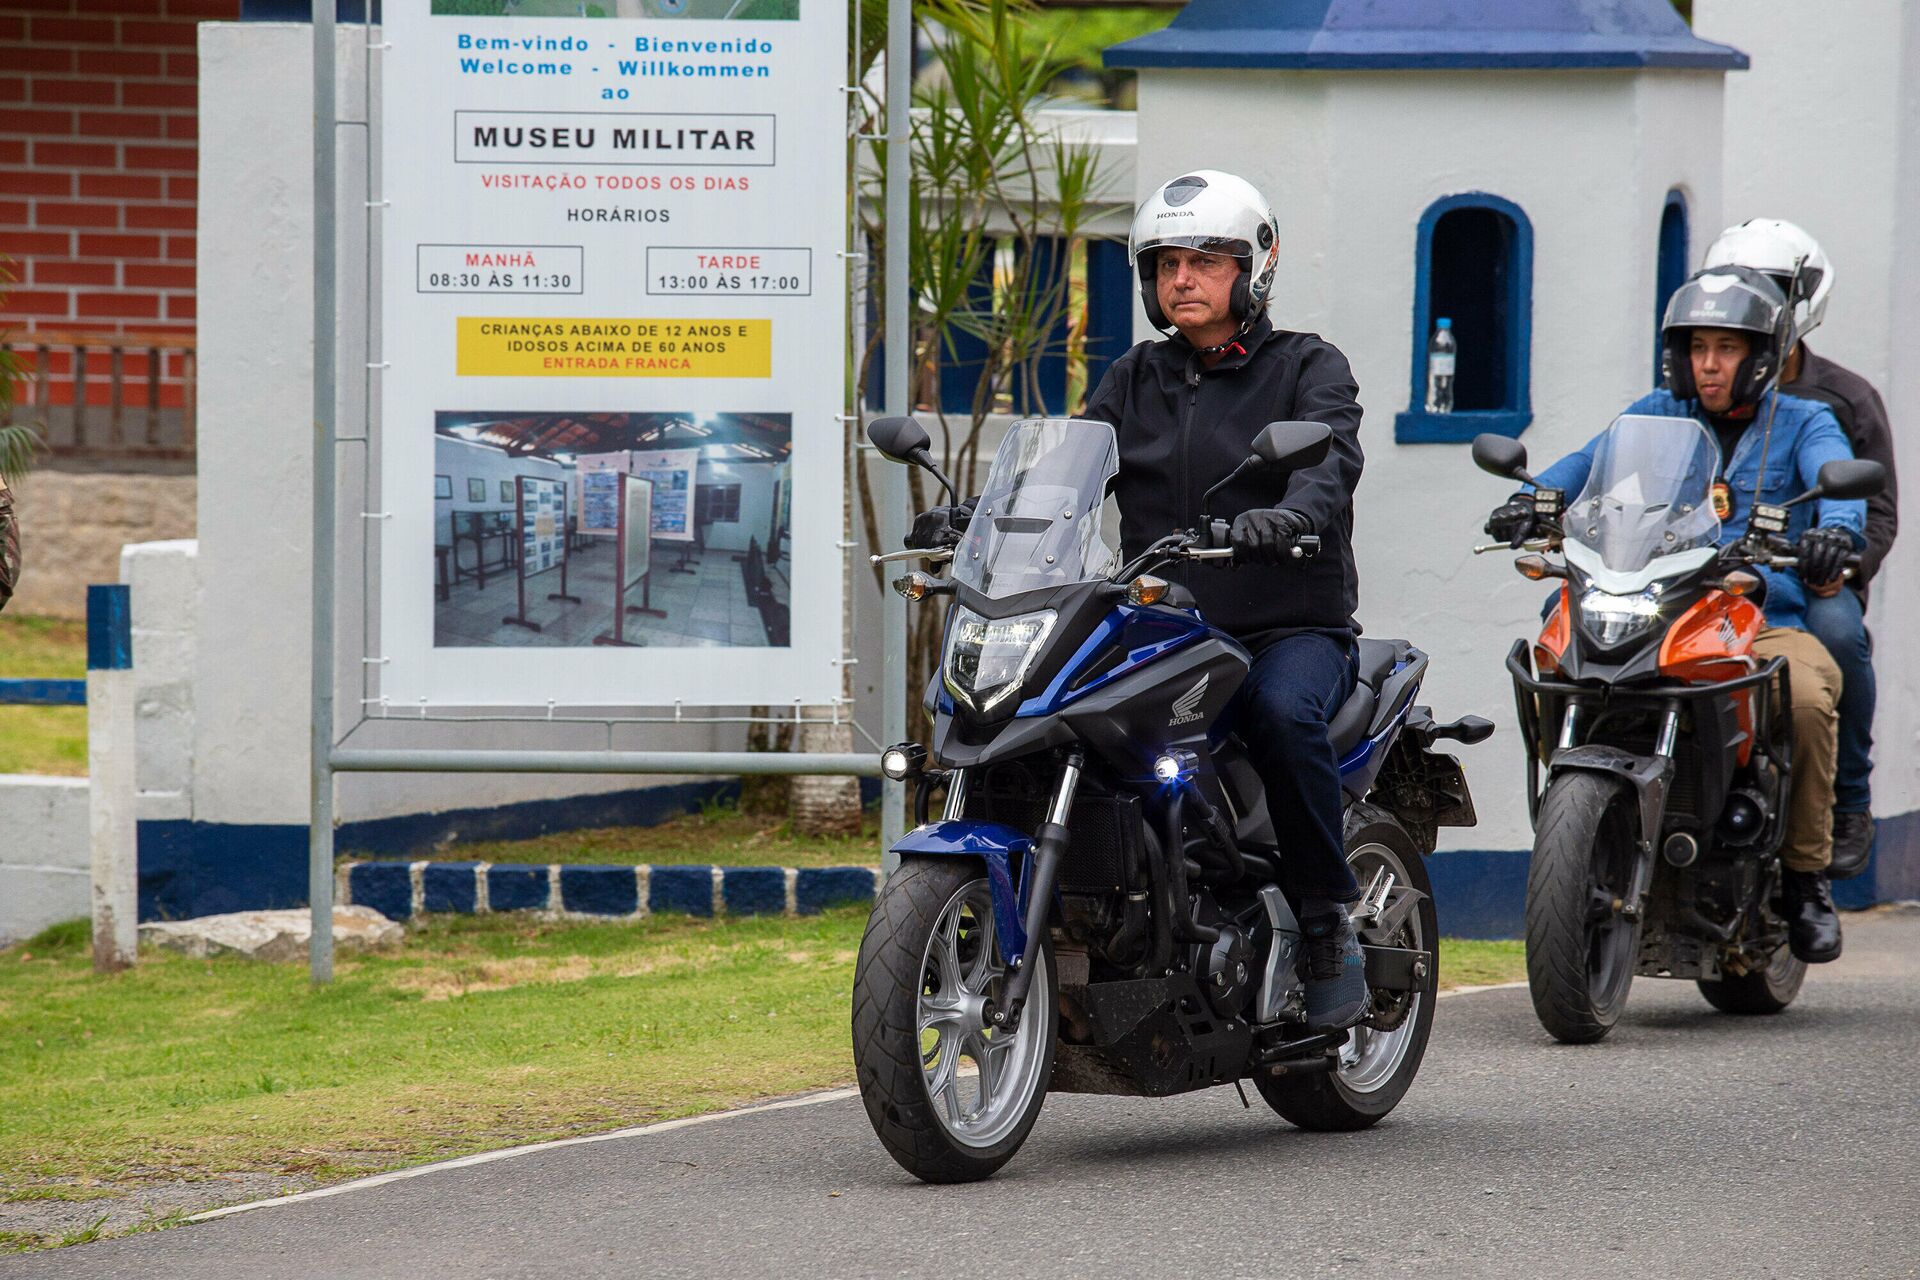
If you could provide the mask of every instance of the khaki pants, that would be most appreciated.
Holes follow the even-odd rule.
[[[1784,866],[1793,871],[1823,872],[1830,862],[1832,842],[1831,828],[1837,746],[1837,709],[1842,687],[1842,675],[1822,642],[1805,630],[1768,627],[1759,633],[1752,650],[1762,660],[1780,656],[1788,660],[1792,699],[1794,750],[1789,819],[1781,854]]]

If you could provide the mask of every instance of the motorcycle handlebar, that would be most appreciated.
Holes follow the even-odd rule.
[[[912,548],[892,553],[870,555],[870,563],[875,565],[907,559],[925,559],[933,563],[941,563],[952,560],[954,552],[952,548],[931,548],[925,549]]]
[[[1229,546],[1218,546],[1206,547],[1188,546],[1180,552],[1181,557],[1191,560],[1232,560],[1237,553]],[[1291,551],[1291,559],[1314,558],[1320,550],[1321,540],[1317,535],[1302,535],[1296,539]],[[1215,521],[1217,527],[1225,522]]]

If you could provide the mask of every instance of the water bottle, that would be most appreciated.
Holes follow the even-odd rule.
[[[1436,326],[1428,347],[1428,379],[1425,409],[1428,413],[1445,414],[1454,411],[1454,390],[1457,344],[1449,317],[1441,317],[1436,320]]]

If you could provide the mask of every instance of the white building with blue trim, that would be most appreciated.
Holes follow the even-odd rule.
[[[1135,197],[1186,170],[1212,166],[1245,175],[1270,196],[1283,232],[1275,324],[1322,334],[1349,354],[1362,392],[1368,465],[1357,500],[1363,622],[1374,635],[1409,635],[1435,656],[1428,693],[1437,708],[1492,715],[1508,728],[1469,761],[1482,825],[1450,834],[1455,851],[1478,851],[1436,877],[1486,895],[1490,918],[1518,908],[1518,862],[1529,843],[1508,683],[1495,655],[1511,638],[1537,630],[1540,588],[1468,553],[1503,486],[1473,469],[1461,444],[1484,430],[1520,437],[1541,463],[1577,447],[1655,382],[1658,321],[1666,300],[1723,225],[1759,215],[1794,218],[1822,238],[1842,282],[1817,346],[1877,382],[1897,424],[1920,412],[1920,373],[1899,357],[1920,323],[1920,259],[1909,223],[1920,203],[1920,14],[1894,0],[1867,0],[1817,12],[1788,0],[1697,0],[1691,29],[1666,0],[1192,0],[1167,28],[1107,50],[1106,64],[1139,72]],[[1920,692],[1882,675],[1875,806],[1883,824],[1875,874],[1841,887],[1856,902],[1920,894],[1920,774],[1908,747],[1920,743]],[[1910,668],[1920,570],[1911,533],[1876,582],[1873,613],[1884,674]],[[1454,413],[1425,412],[1428,337],[1444,315],[1460,342]],[[1920,474],[1920,436],[1900,440],[1909,474]],[[1136,307],[1135,336],[1152,336]]]

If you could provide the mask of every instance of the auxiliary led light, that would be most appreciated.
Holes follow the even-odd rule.
[[[886,749],[881,756],[882,773],[891,781],[902,781],[921,773],[926,757],[926,749],[917,743],[904,743]]]
[[[1153,764],[1153,772],[1156,779],[1164,784],[1170,784],[1192,776],[1197,767],[1197,758],[1189,751],[1176,751],[1162,754],[1156,758]]]

